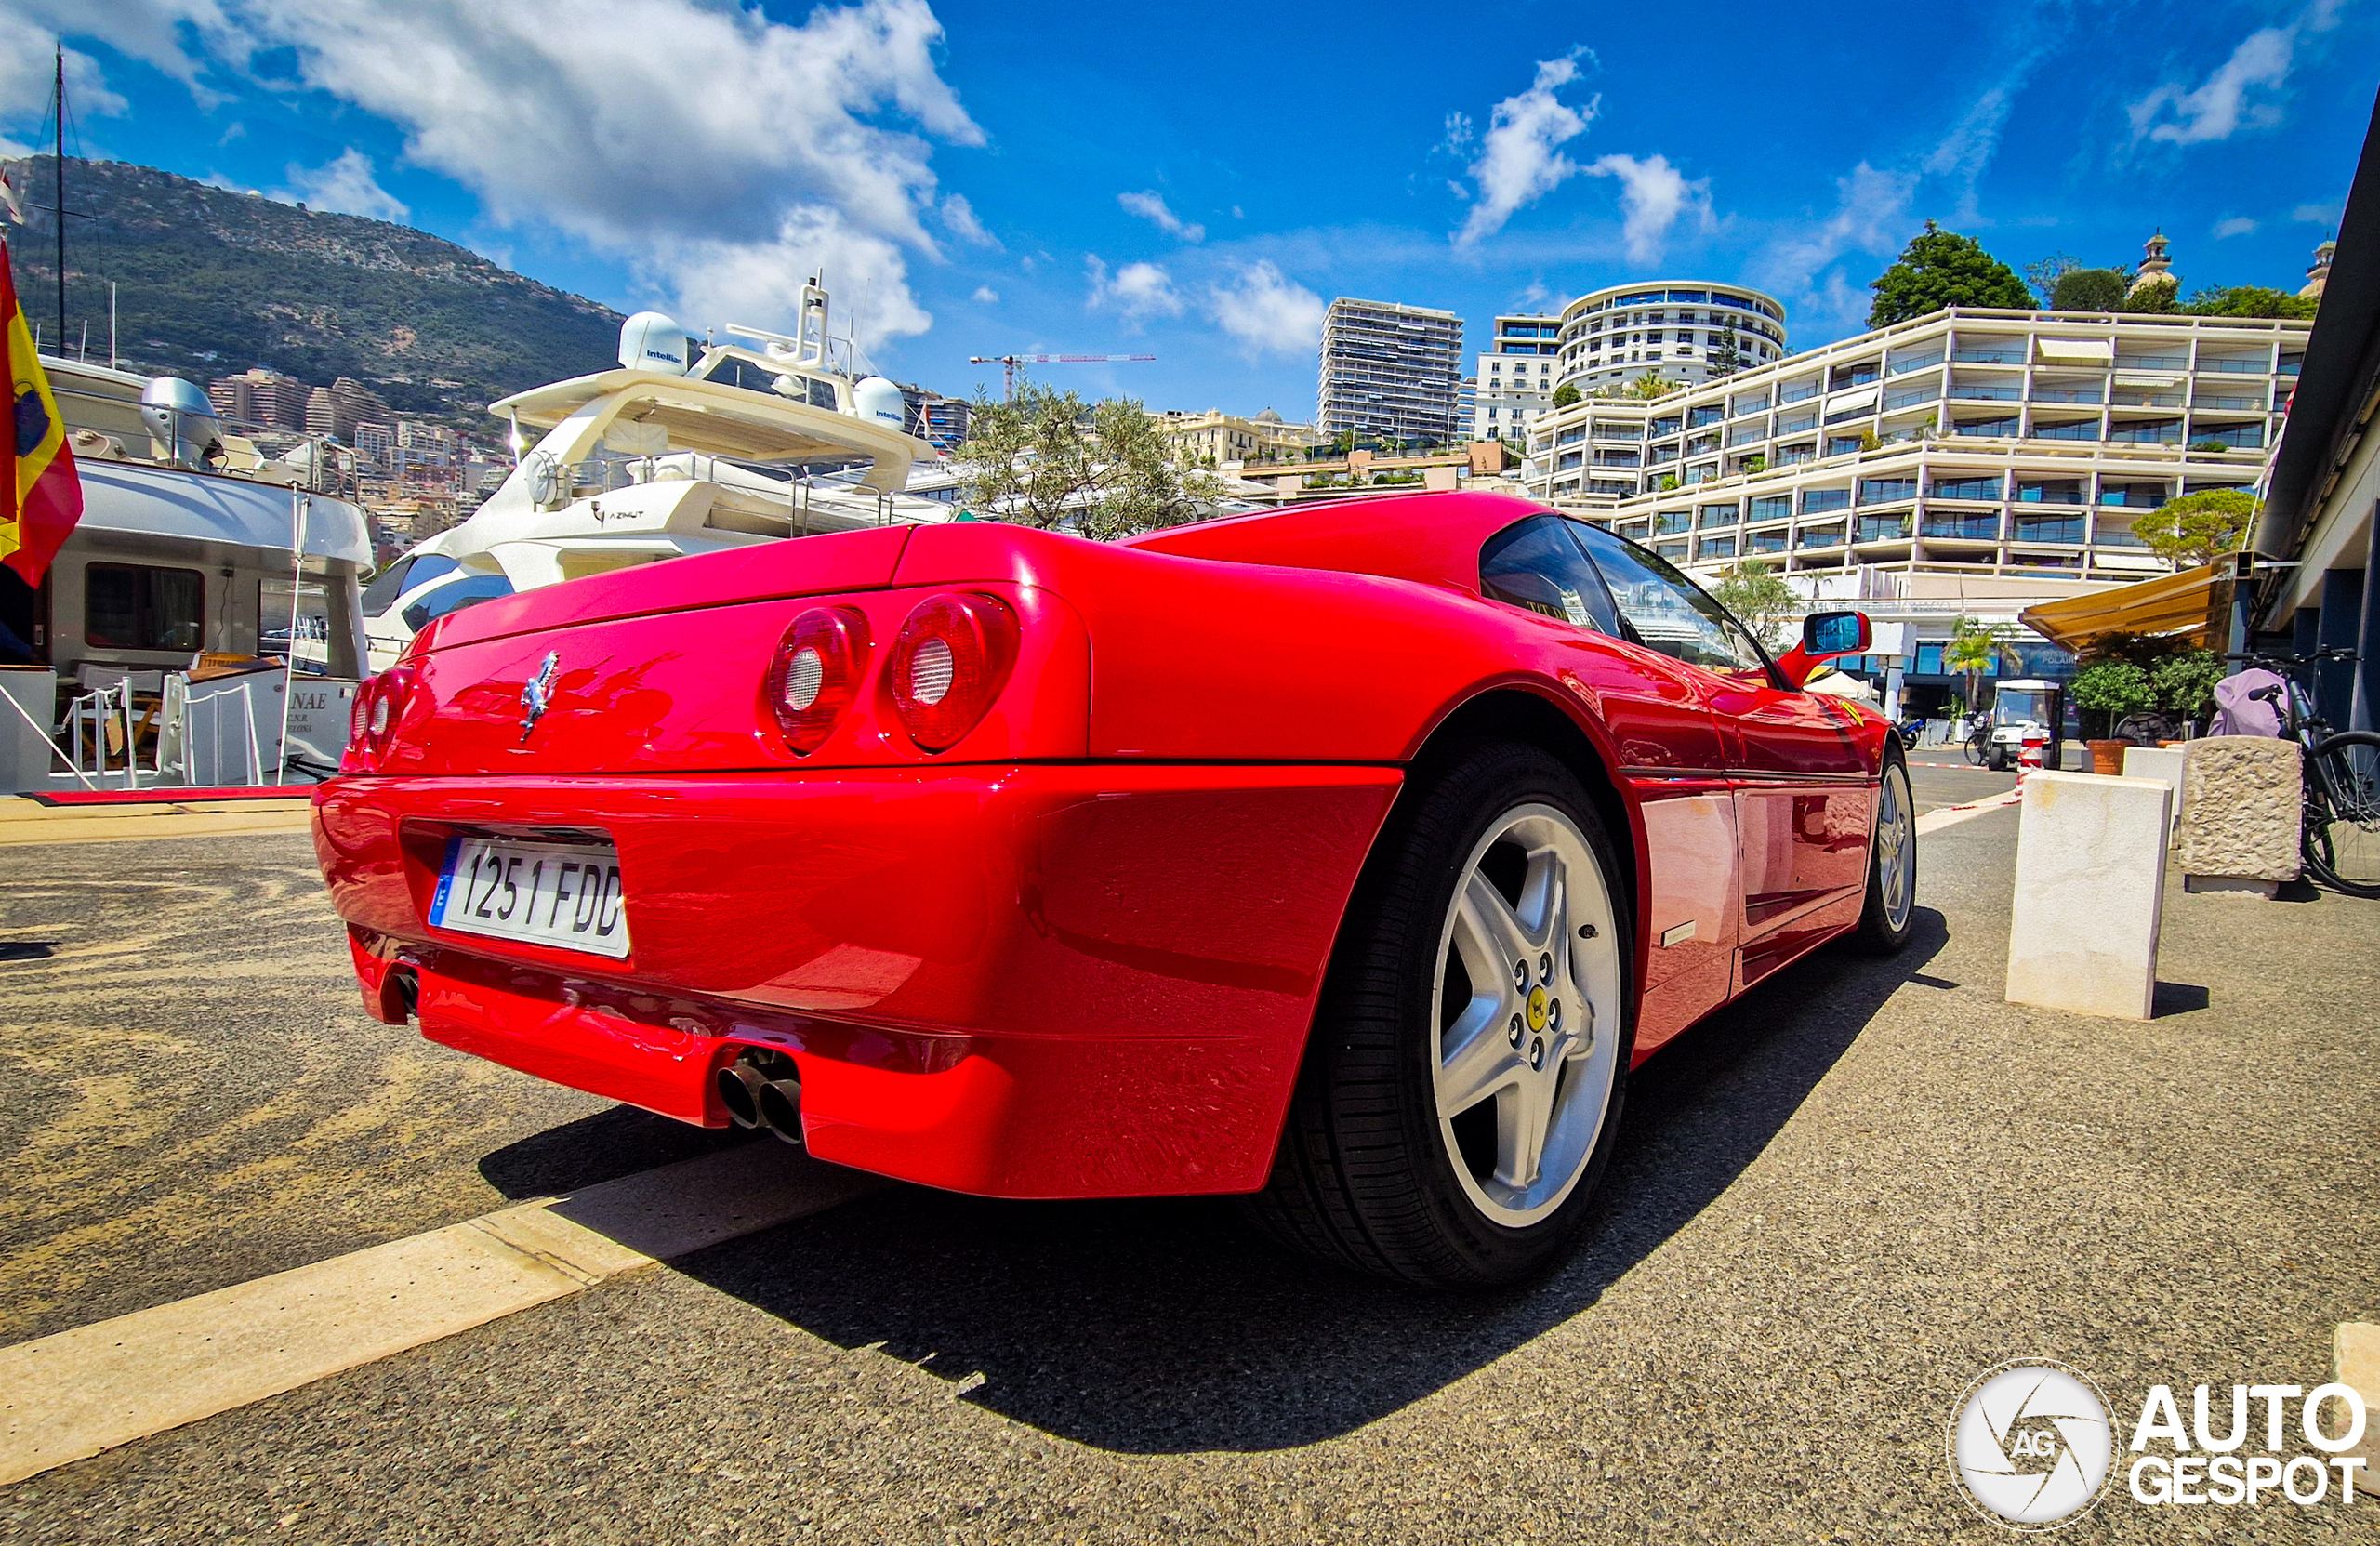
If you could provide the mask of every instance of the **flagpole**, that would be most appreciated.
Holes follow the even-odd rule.
[[[66,264],[63,183],[63,116],[64,112],[62,44],[61,39],[56,46],[56,113],[54,151],[54,197],[56,227],[56,282],[58,323],[57,346],[62,357],[66,313]]]

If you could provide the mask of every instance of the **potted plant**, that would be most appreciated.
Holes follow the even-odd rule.
[[[2132,661],[2120,658],[2102,658],[2080,669],[2073,680],[2071,691],[2077,707],[2098,719],[2101,729],[2107,729],[2122,717],[2157,707],[2157,695],[2149,671]],[[2124,753],[2131,742],[2104,736],[2086,740],[2096,774],[2120,775]]]

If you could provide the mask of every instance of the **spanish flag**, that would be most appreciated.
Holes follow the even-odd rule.
[[[37,358],[34,343],[20,307],[6,243],[0,240],[0,329],[4,329],[13,405],[13,435],[0,434],[0,486],[7,490],[7,505],[0,508],[0,561],[34,587],[82,514],[81,487],[56,402]]]

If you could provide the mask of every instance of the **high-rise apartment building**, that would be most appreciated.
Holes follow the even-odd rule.
[[[258,366],[242,374],[218,378],[209,384],[206,395],[219,416],[238,423],[303,432],[308,399],[312,389],[306,383]]]
[[[1572,301],[1562,312],[1556,381],[1574,383],[1584,392],[1620,387],[1649,374],[1691,385],[1774,362],[1786,352],[1785,311],[1777,299],[1747,287],[1706,282],[1663,281],[1602,288]]]
[[[1530,313],[1498,315],[1488,349],[1476,356],[1475,407],[1467,426],[1472,440],[1510,440],[1525,443],[1527,425],[1549,407],[1557,378],[1561,319],[1557,316]]]
[[[338,377],[331,386],[313,388],[307,400],[304,428],[307,433],[350,441],[358,422],[368,420],[388,424],[394,416],[388,403],[377,393],[350,377]]]
[[[1326,438],[1344,432],[1404,443],[1452,444],[1464,430],[1459,400],[1462,321],[1453,312],[1343,297],[1332,300],[1322,328],[1316,429]]]

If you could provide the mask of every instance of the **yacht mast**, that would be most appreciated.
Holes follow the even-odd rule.
[[[66,334],[66,268],[63,183],[63,115],[64,112],[62,43],[61,39],[56,45],[55,70],[54,213],[56,225],[57,348],[62,356],[63,343]]]

